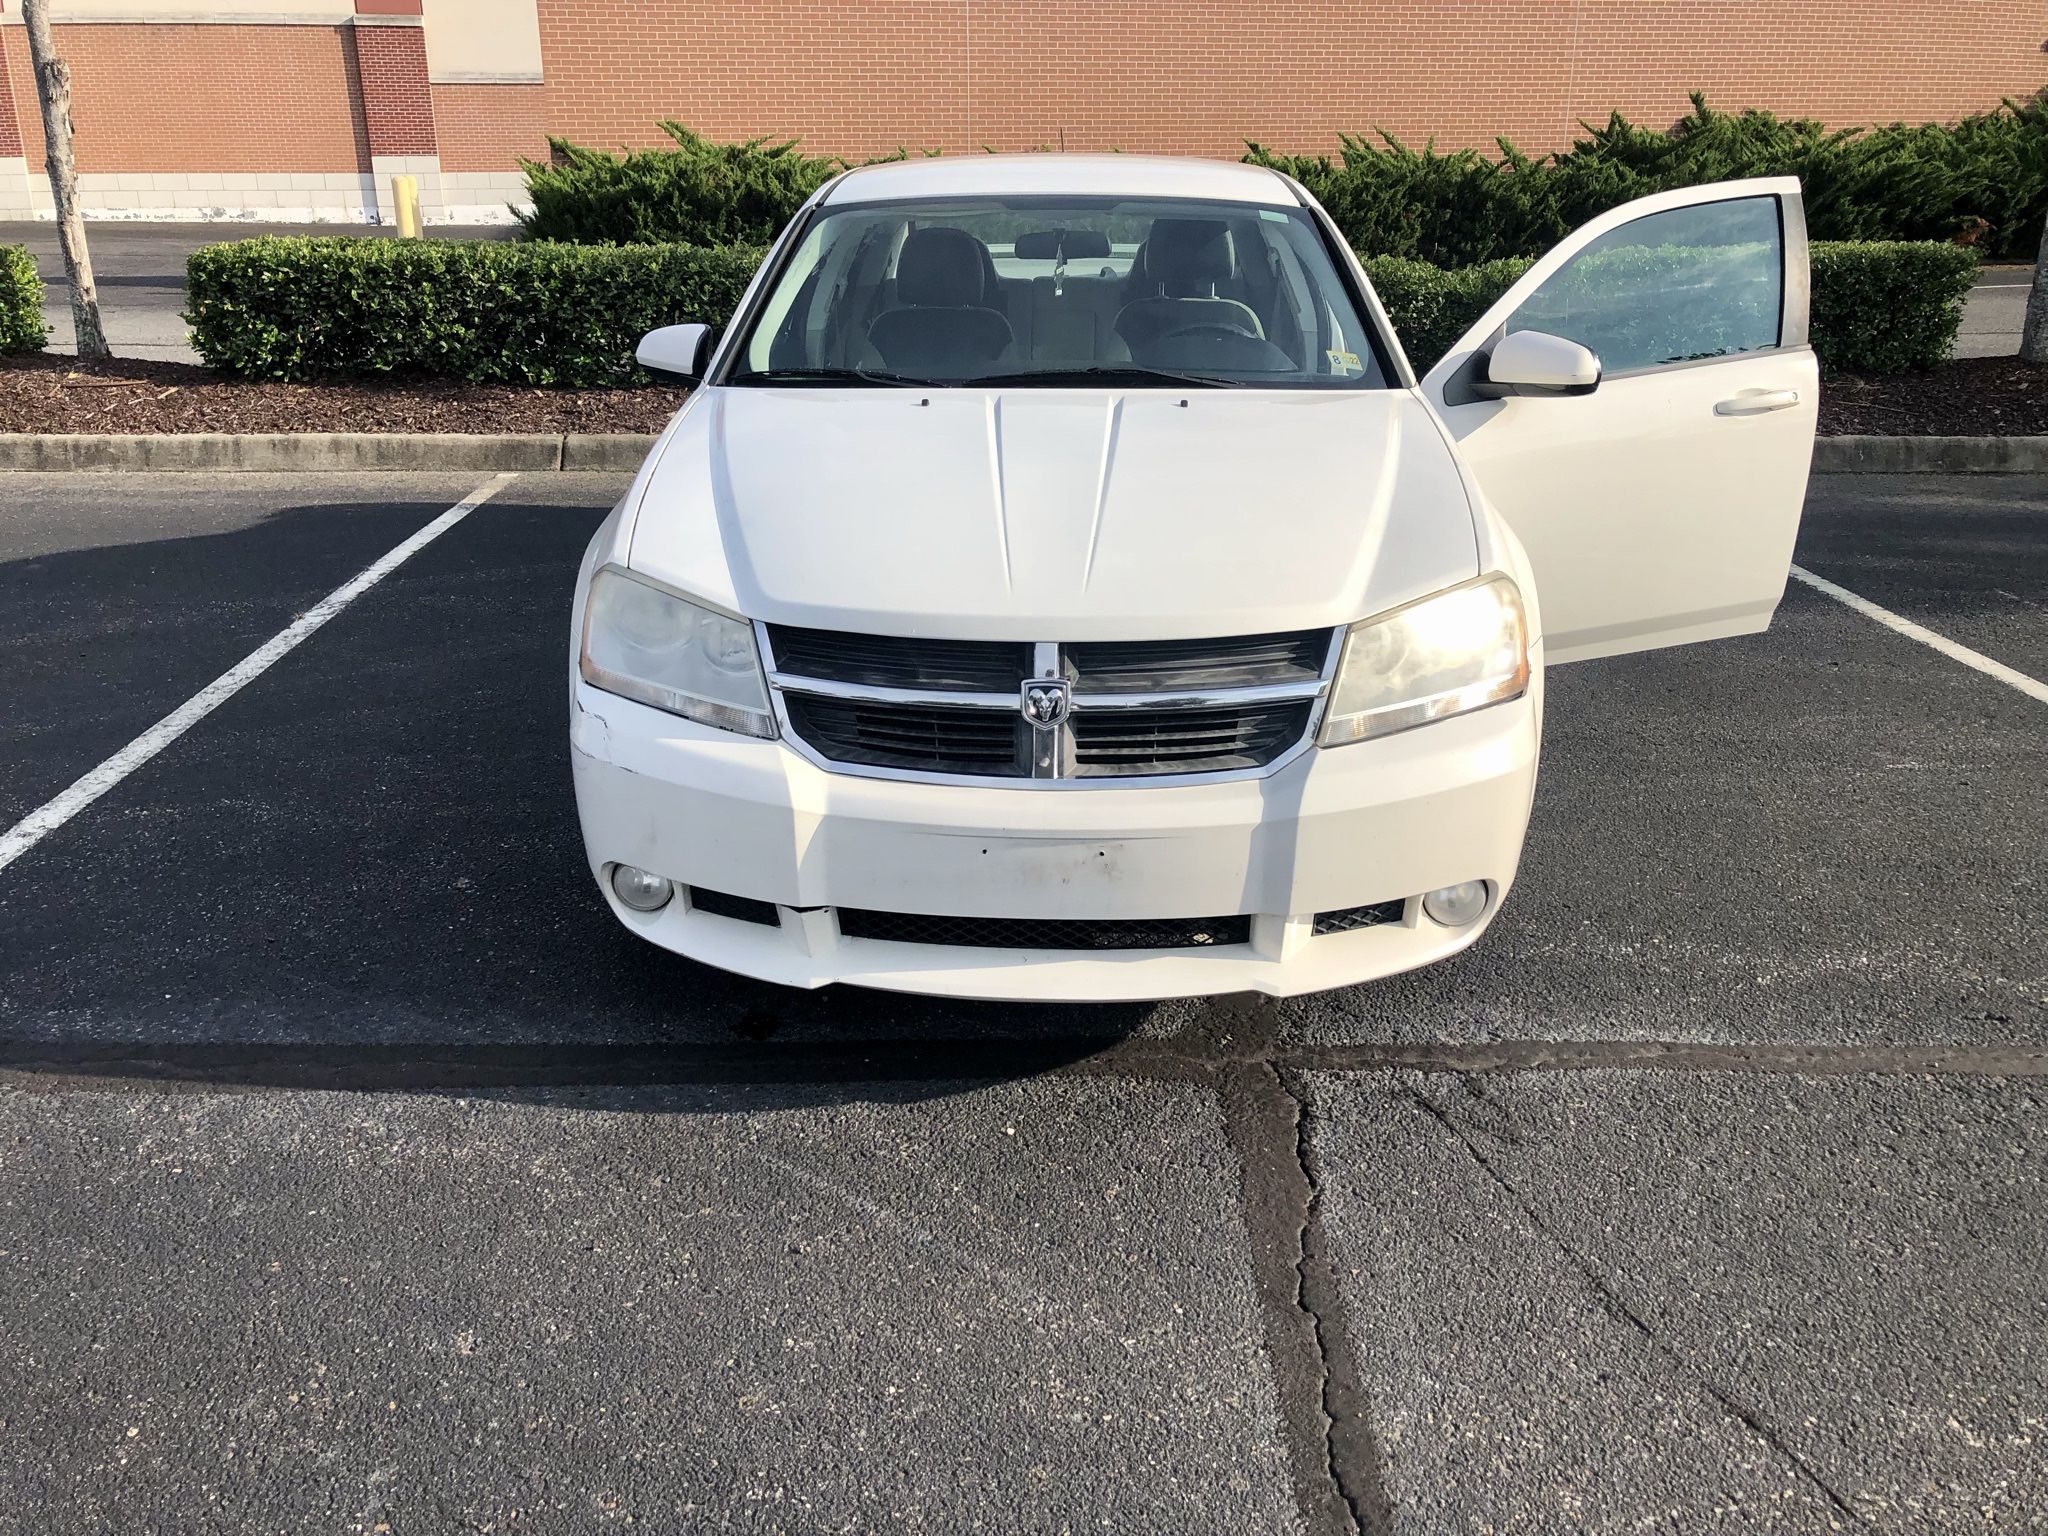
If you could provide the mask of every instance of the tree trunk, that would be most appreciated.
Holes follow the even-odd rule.
[[[2044,221],[2043,235],[2033,275],[2025,317],[2020,352],[2021,358],[2038,365],[2048,365],[2048,221]]]
[[[73,151],[68,65],[56,56],[48,16],[48,0],[23,0],[23,12],[44,127],[47,167],[64,261],[70,285],[77,356],[85,364],[110,362],[112,356],[103,329],[83,219],[77,204],[75,156]]]

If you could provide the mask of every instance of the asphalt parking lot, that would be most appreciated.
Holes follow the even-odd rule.
[[[1520,885],[1483,943],[1450,964],[1379,986],[1279,1003],[1240,998],[1128,1008],[994,1006],[761,987],[653,951],[612,922],[582,869],[565,753],[566,613],[578,555],[624,478],[534,474],[509,482],[0,871],[0,1532],[1032,1531],[2048,1531],[2048,704],[1796,581],[1769,635],[1552,672],[1544,771]],[[11,476],[0,483],[0,830],[17,826],[477,487],[480,477]],[[2021,675],[2048,680],[2048,481],[1870,476],[1814,483],[1800,566]]]

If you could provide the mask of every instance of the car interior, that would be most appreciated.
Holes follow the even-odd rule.
[[[1066,210],[1058,223],[1008,211],[859,210],[825,219],[805,247],[813,262],[780,316],[771,302],[749,360],[763,370],[860,369],[919,379],[946,380],[1132,367],[1217,375],[1248,381],[1378,383],[1379,363],[1350,297],[1337,287],[1327,259],[1306,223],[1253,206],[1199,205],[1191,210],[1163,209],[1155,215]]]

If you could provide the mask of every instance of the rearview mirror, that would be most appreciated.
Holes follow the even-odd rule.
[[[1593,392],[1602,377],[1599,356],[1580,343],[1539,331],[1518,331],[1505,336],[1493,346],[1487,364],[1487,381],[1492,387],[1483,393],[1505,395],[1581,395]]]
[[[708,359],[711,327],[701,324],[681,324],[658,328],[645,334],[637,346],[635,357],[637,363],[650,371],[694,383],[702,378]]]

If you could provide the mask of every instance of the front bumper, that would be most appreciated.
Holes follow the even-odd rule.
[[[825,772],[783,744],[725,734],[574,682],[571,753],[579,812],[592,872],[620,921],[653,942],[714,966],[790,986],[817,987],[833,982],[963,997],[1028,1000],[1136,1000],[1245,991],[1291,996],[1366,981],[1434,962],[1470,944],[1491,921],[1514,878],[1534,790],[1540,716],[1540,668],[1525,698],[1379,740],[1304,754],[1266,778],[1159,787],[991,786],[890,781]],[[838,908],[961,918],[1141,920],[1251,915],[1249,942],[1154,950],[987,948],[850,937],[840,931]],[[636,864],[685,885],[776,905],[774,925],[696,910],[682,893],[657,913],[631,911],[613,897],[607,875],[614,863]],[[1479,878],[1493,888],[1485,916],[1465,928],[1445,929],[1420,912],[1420,893]],[[1318,936],[1315,915],[1404,900],[1400,920]]]

